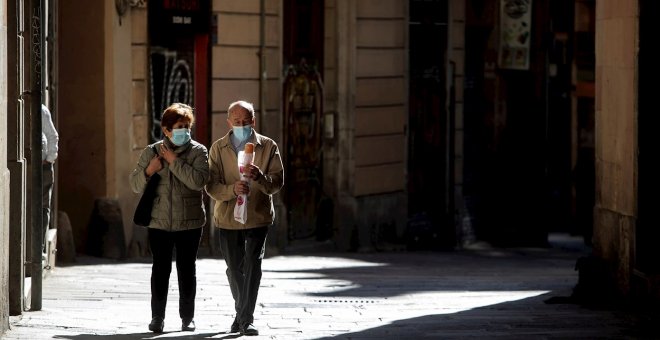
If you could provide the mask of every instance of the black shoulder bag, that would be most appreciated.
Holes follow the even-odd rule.
[[[151,219],[151,214],[153,206],[154,201],[157,195],[156,190],[161,177],[158,173],[154,173],[149,179],[147,183],[146,187],[140,200],[136,208],[134,215],[133,220],[136,225],[143,226],[149,226]],[[157,151],[154,145],[153,149],[157,156]]]

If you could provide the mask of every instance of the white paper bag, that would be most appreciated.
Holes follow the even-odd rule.
[[[248,198],[246,194],[242,194],[237,196],[236,204],[234,210],[234,219],[240,223],[245,224],[247,219],[247,206]],[[248,181],[249,185],[249,179],[244,176],[243,171],[245,165],[252,163],[253,159],[254,153],[246,153],[243,151],[239,151],[238,156],[238,165],[241,181]]]
[[[239,222],[243,224],[245,224],[247,219],[247,198],[245,194],[240,194],[237,198],[236,204],[234,208],[234,219]]]

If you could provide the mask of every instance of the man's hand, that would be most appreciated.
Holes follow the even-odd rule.
[[[250,188],[247,181],[237,181],[234,185],[233,190],[235,195],[239,195],[243,194],[248,195],[250,191]]]
[[[255,181],[259,180],[263,175],[263,174],[259,167],[253,164],[249,164],[244,167],[243,171],[243,175],[248,178]]]

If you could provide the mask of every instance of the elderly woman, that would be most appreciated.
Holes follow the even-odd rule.
[[[169,282],[172,265],[172,258],[175,248],[179,295],[179,313],[182,320],[181,330],[186,331],[194,331],[194,303],[196,292],[196,260],[203,227],[206,221],[206,214],[203,201],[203,189],[209,178],[208,153],[205,146],[191,139],[191,128],[194,122],[193,109],[186,104],[176,103],[163,110],[161,126],[165,138],[147,147],[142,151],[137,165],[130,176],[130,184],[133,191],[137,193],[143,192],[150,177],[157,173],[160,178],[148,228],[148,238],[153,260],[151,276],[151,303],[152,319],[149,325],[149,330],[158,333],[163,332]]]

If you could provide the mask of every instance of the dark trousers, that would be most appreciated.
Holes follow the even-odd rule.
[[[43,243],[42,252],[46,252],[47,237],[47,233],[50,225],[51,209],[51,202],[54,180],[53,163],[46,163],[42,165],[42,171],[43,175],[42,180],[43,187],[42,192],[42,200],[43,204],[42,215],[42,232],[44,236]]]
[[[268,230],[268,226],[242,230],[232,230],[220,229],[220,247],[227,266],[226,272],[231,292],[235,303],[236,319],[240,325],[253,323],[254,319],[253,314],[255,309],[258,292],[262,275],[261,265],[265,252],[265,247]]]
[[[192,319],[194,315],[196,288],[196,264],[197,254],[202,233],[202,228],[193,229],[182,231],[170,232],[157,229],[149,228],[148,235],[153,261],[151,279],[151,303],[152,317],[165,317],[165,313],[173,253],[175,250],[179,293],[179,314],[182,319]]]

